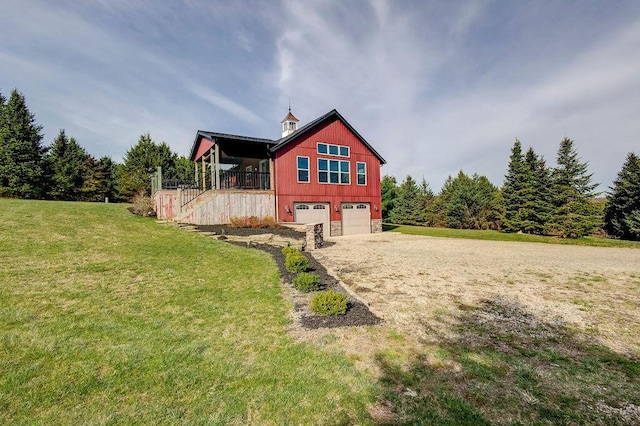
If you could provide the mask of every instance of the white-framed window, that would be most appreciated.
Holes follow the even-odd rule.
[[[330,159],[318,158],[318,182],[328,184],[350,184],[350,162],[348,161],[332,160]]]
[[[309,157],[299,156],[297,158],[297,170],[298,182],[305,183],[310,183],[309,163]]]
[[[366,163],[362,162],[356,162],[356,166],[357,182],[358,185],[366,185]]]
[[[327,155],[343,157],[350,157],[350,148],[347,146],[337,145],[318,142],[317,145],[317,153],[323,155]]]

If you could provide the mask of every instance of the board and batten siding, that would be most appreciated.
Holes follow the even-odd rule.
[[[277,151],[275,165],[275,189],[278,196],[278,220],[288,222],[294,221],[293,208],[295,202],[329,202],[331,206],[331,221],[341,221],[340,208],[342,202],[366,202],[371,204],[371,219],[381,219],[380,198],[380,160],[339,120],[337,119],[320,125]],[[348,160],[350,164],[350,184],[327,184],[318,182],[318,157],[339,160]],[[349,158],[317,154],[317,142],[350,147],[350,154]],[[309,163],[310,183],[298,183],[297,178],[297,156],[309,157]],[[362,162],[366,164],[366,185],[357,185],[356,162]]]
[[[187,205],[186,213],[179,213],[176,217],[177,222],[202,225],[229,224],[232,217],[252,217],[263,218],[267,216],[275,217],[275,196],[273,191],[252,191],[248,190],[238,191],[231,191],[222,190],[218,191],[211,191],[202,195],[202,199],[197,199]]]

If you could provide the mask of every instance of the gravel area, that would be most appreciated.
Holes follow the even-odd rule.
[[[314,252],[317,259],[345,282],[373,312],[398,330],[413,336],[419,341],[430,341],[434,330],[445,334],[465,306],[475,306],[492,299],[511,300],[537,316],[564,324],[587,333],[614,350],[640,355],[640,343],[637,338],[640,333],[640,250],[557,245],[532,243],[484,241],[416,236],[387,232],[379,234],[327,238],[335,244]]]

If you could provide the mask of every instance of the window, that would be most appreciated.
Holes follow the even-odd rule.
[[[357,162],[356,164],[357,182],[358,185],[366,185],[366,163],[361,162]]]
[[[344,146],[328,144],[319,142],[317,145],[317,153],[320,154],[328,155],[345,157],[349,157],[350,149],[348,146]]]
[[[313,209],[316,210],[324,210],[326,208],[325,205],[319,204],[315,204],[317,205],[314,205]]]
[[[297,159],[298,182],[306,182],[306,183],[310,182],[309,171],[309,157],[304,157],[298,156]]]
[[[295,207],[296,210],[308,210],[309,208],[309,206],[304,204],[297,204]]]
[[[342,184],[350,184],[350,161],[343,161],[324,159],[320,158],[318,161],[318,179],[319,183]]]
[[[367,209],[367,205],[363,204],[360,204],[355,208],[360,209]]]

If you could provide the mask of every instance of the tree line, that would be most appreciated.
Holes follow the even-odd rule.
[[[461,171],[454,177],[448,176],[439,194],[435,194],[424,179],[419,184],[409,175],[399,186],[394,176],[383,176],[381,184],[383,219],[391,223],[464,229],[487,229],[571,238],[581,237],[600,231],[612,237],[635,240],[640,240],[640,159],[633,152],[629,154],[604,203],[594,199],[597,195],[587,163],[580,161],[572,139],[563,138],[557,152],[556,167],[550,168],[542,156],[537,155],[531,147],[523,154],[521,141],[516,140],[511,150],[507,172],[502,188],[495,187],[486,177],[475,174],[470,176]]]
[[[0,197],[78,201],[101,201],[107,198],[113,201],[129,201],[138,194],[150,195],[150,176],[160,165],[163,170],[163,176],[169,179],[193,180],[193,166],[189,159],[173,152],[165,142],[155,143],[148,132],[140,136],[138,142],[127,151],[121,164],[106,156],[95,158],[62,128],[49,146],[43,144],[42,126],[37,123],[34,114],[29,111],[23,94],[15,88],[7,100],[0,92]]]

